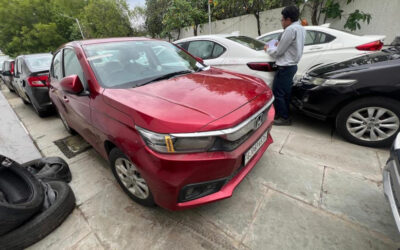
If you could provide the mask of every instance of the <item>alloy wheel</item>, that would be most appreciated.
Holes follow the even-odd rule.
[[[119,179],[130,193],[136,197],[140,199],[144,199],[148,198],[149,194],[149,189],[145,180],[141,176],[134,164],[125,158],[118,158],[115,162],[115,169]]]
[[[346,123],[346,127],[349,133],[354,137],[361,140],[366,141],[381,141],[387,139],[398,131],[400,124],[399,117],[395,113],[388,109],[380,107],[365,107],[357,110],[350,115],[347,119]]]

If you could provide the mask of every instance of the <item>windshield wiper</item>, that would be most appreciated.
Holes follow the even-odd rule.
[[[166,79],[169,79],[175,76],[186,74],[192,73],[195,71],[189,70],[185,70],[181,71],[178,71],[166,74],[159,77],[154,78],[148,81],[146,81],[142,83],[136,84],[136,87],[142,86],[152,82],[158,81]]]

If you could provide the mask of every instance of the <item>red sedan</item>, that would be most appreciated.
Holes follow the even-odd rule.
[[[208,67],[183,50],[167,42],[141,38],[113,38],[72,42],[63,46],[54,54],[50,75],[50,97],[56,107],[67,130],[77,132],[83,137],[109,162],[113,173],[123,190],[134,200],[140,204],[150,206],[155,204],[168,209],[175,210],[192,207],[230,197],[235,188],[255,165],[272,141],[269,133],[275,113],[273,106],[273,94],[266,84],[258,78]]]

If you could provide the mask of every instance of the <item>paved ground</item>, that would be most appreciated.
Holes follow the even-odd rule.
[[[106,162],[92,149],[67,160],[71,167],[73,178],[71,185],[77,197],[77,208],[61,226],[45,239],[31,247],[31,249],[200,249],[383,249],[397,249],[400,245],[400,237],[395,228],[394,222],[382,190],[381,171],[388,156],[387,149],[371,149],[349,144],[336,135],[328,124],[300,116],[296,116],[294,125],[290,127],[274,127],[272,131],[274,142],[251,173],[243,181],[230,199],[189,210],[178,212],[169,212],[160,208],[148,209],[134,203],[123,193],[114,179]],[[3,93],[27,129],[42,154],[46,156],[63,156],[53,141],[69,136],[57,117],[39,118],[30,106],[24,105],[21,100],[4,88]]]

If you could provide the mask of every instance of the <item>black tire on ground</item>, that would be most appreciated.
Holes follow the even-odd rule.
[[[0,245],[3,250],[12,249],[23,249],[37,242],[45,237],[55,229],[65,220],[75,207],[75,196],[68,184],[61,182],[55,181],[53,182],[48,182],[52,189],[56,192],[57,196],[55,201],[49,208],[33,217],[21,226],[6,234],[0,237]]]
[[[44,195],[43,188],[39,180],[25,169],[21,167],[16,162],[12,162],[10,167],[0,166],[0,190],[5,199],[0,202],[0,236],[15,228],[23,223],[41,209],[44,199]],[[4,161],[5,157],[0,156],[0,163]]]
[[[149,189],[149,194],[147,198],[146,199],[142,199],[137,197],[130,192],[125,186],[120,179],[117,173],[115,165],[117,159],[119,158],[123,158],[131,162],[129,158],[119,149],[117,148],[113,148],[110,153],[109,156],[110,165],[112,172],[118,183],[123,190],[131,199],[140,204],[144,206],[151,207],[155,206],[156,205],[153,198],[150,188]]]
[[[373,147],[382,147],[389,146],[394,140],[396,135],[400,130],[400,128],[388,138],[376,141],[369,141],[360,139],[352,135],[348,130],[346,126],[346,123],[350,115],[356,111],[364,108],[373,107],[383,108],[388,110],[395,114],[400,121],[400,102],[396,101],[392,99],[381,97],[368,97],[353,101],[341,109],[336,117],[336,127],[338,132],[347,140],[353,143],[364,146]]]

